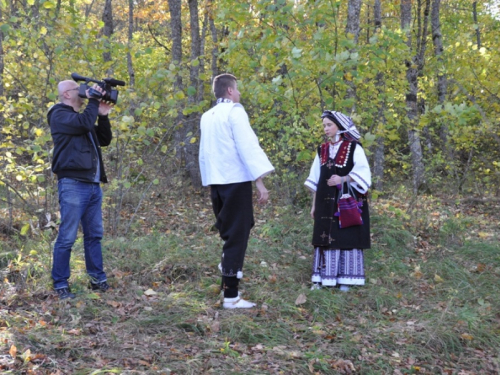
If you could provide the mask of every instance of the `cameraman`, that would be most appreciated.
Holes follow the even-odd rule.
[[[52,171],[58,176],[58,190],[61,220],[58,235],[54,246],[52,275],[54,288],[60,299],[72,298],[76,297],[70,290],[68,282],[70,275],[70,258],[73,245],[76,239],[79,225],[81,223],[84,236],[84,249],[86,269],[90,277],[90,289],[105,292],[109,287],[103,267],[101,244],[103,233],[102,213],[101,209],[102,197],[100,182],[106,183],[107,180],[102,159],[101,146],[108,146],[113,138],[108,117],[113,105],[91,97],[88,89],[86,93],[88,102],[84,111],[79,113],[85,98],[79,97],[79,85],[73,81],[68,80],[58,83],[58,93],[60,102],[50,108],[47,117],[54,144]],[[101,93],[105,94],[101,87],[94,84],[93,88]]]

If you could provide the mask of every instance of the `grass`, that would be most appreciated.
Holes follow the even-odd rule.
[[[35,374],[65,373],[80,374],[195,374],[206,373],[229,374],[337,374],[341,373],[380,374],[394,373],[495,374],[499,372],[500,322],[500,297],[497,292],[500,273],[500,246],[498,242],[498,218],[483,216],[480,210],[468,217],[456,214],[467,207],[437,206],[433,197],[424,197],[419,205],[410,209],[404,202],[380,200],[372,202],[372,249],[365,252],[367,285],[344,293],[329,289],[309,291],[312,248],[309,244],[313,226],[306,208],[272,206],[256,209],[256,223],[249,245],[241,287],[245,297],[258,303],[258,308],[246,311],[221,310],[217,264],[220,260],[221,241],[212,229],[213,222],[208,202],[197,202],[198,206],[183,206],[154,227],[138,229],[138,235],[128,238],[106,239],[104,243],[106,266],[112,290],[104,295],[86,290],[87,280],[84,270],[81,241],[75,245],[72,261],[72,286],[78,297],[71,301],[58,301],[51,292],[49,244],[52,238],[18,241],[9,247],[2,244],[0,260],[5,281],[0,287],[0,370],[4,373],[31,372]],[[300,294],[307,298],[303,304],[295,304]]]

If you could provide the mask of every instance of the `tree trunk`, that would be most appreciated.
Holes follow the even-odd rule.
[[[4,94],[5,96],[4,87],[4,70],[5,66],[4,57],[4,51],[3,47],[4,35],[0,28],[0,103],[3,108],[4,106]],[[4,129],[4,111],[0,111],[0,128]],[[3,20],[3,12],[0,6],[0,22],[4,21]],[[2,142],[4,138],[4,133],[0,131],[0,142]],[[3,171],[3,166],[2,169]]]
[[[384,190],[383,189],[385,162],[385,141],[383,133],[386,123],[386,119],[384,115],[385,107],[386,105],[385,100],[381,100],[378,104],[379,105],[378,112],[379,126],[383,128],[377,138],[374,154],[373,180],[375,189],[380,191]],[[374,5],[374,15],[375,33],[379,33],[382,25],[382,15],[381,0],[375,0]],[[383,72],[378,72],[376,78],[376,85],[379,98],[381,98],[385,90],[385,78]]]
[[[103,58],[104,62],[108,62],[112,61],[111,54],[111,37],[113,33],[113,25],[112,4],[112,0],[106,0],[102,18],[103,23],[104,21],[103,33],[106,38],[105,45],[105,52],[103,52]],[[111,75],[112,71],[110,68],[106,71],[108,75]]]
[[[200,47],[200,53],[204,57],[200,59],[200,67],[199,74],[202,75],[205,73],[206,67],[206,63],[207,59],[204,55],[205,47],[206,40],[209,26],[209,15],[207,9],[205,8],[203,20],[203,24],[201,32]],[[204,80],[198,78],[197,97],[197,102],[202,101],[204,96]]]
[[[417,35],[417,48],[412,59],[405,62],[407,70],[406,75],[409,87],[406,97],[407,116],[409,120],[408,139],[412,163],[413,178],[412,180],[413,190],[415,194],[424,182],[424,172],[423,157],[420,136],[418,129],[418,106],[417,102],[418,96],[418,79],[419,65],[423,65],[423,61],[419,62],[419,54],[422,50],[421,42],[425,38],[419,39],[422,37],[421,28],[419,27]],[[406,32],[408,48],[413,52],[412,43],[411,31],[412,9],[412,0],[401,0],[401,28]],[[418,0],[418,7],[420,10],[421,0]],[[420,17],[417,19],[420,21]]]
[[[172,38],[172,63],[178,67],[180,67],[182,60],[182,30],[181,7],[181,0],[168,0],[169,6],[170,15],[171,19],[170,22]],[[176,76],[174,83],[174,91],[181,91],[184,89],[183,85],[182,76],[179,72]]]
[[[481,47],[481,37],[480,32],[477,15],[477,1],[474,1],[472,5],[473,5],[473,13],[474,21],[476,29],[476,39],[478,51]]]
[[[360,28],[360,20],[361,0],[349,0],[348,5],[348,15],[346,29],[346,34],[349,38],[349,34],[352,35],[353,41],[356,46],[359,38]],[[356,87],[354,81],[355,77],[357,74],[357,66],[355,62],[352,62],[351,72],[349,72],[350,77],[346,75],[346,83],[348,87],[346,95],[346,99],[352,99],[352,104],[350,110],[351,113],[355,111],[356,105]],[[356,47],[350,49],[351,54],[352,53],[356,52]]]
[[[447,87],[448,86],[447,77],[445,74],[440,73],[441,68],[444,64],[442,55],[444,50],[443,45],[443,40],[441,31],[440,16],[440,8],[441,0],[433,0],[431,17],[432,37],[434,48],[434,53],[438,62],[437,77],[438,82],[437,87],[438,102],[442,107],[446,99]],[[442,143],[448,159],[449,161],[453,161],[453,149],[448,144],[449,131],[446,123],[442,123],[440,127],[439,132]]]
[[[211,33],[213,46],[211,56],[211,63],[212,79],[219,74],[217,62],[219,53],[218,48],[218,41],[217,30],[214,22],[213,11],[213,4],[212,0],[209,0],[208,11],[207,9],[209,20],[209,25]]]
[[[197,158],[198,148],[196,143],[191,143],[191,139],[198,128],[198,118],[187,118],[183,114],[183,106],[179,103],[177,111],[175,138],[178,155],[181,165],[183,165],[188,173],[193,186],[197,187],[201,186],[201,178],[199,172],[199,167]],[[172,44],[172,64],[178,67],[177,73],[174,82],[174,92],[184,91],[184,85],[180,68],[182,64],[182,33],[181,0],[168,0],[171,20]],[[199,36],[198,9],[197,0],[189,0],[191,27],[197,31],[191,33],[191,37],[193,38],[193,34],[198,33],[194,37],[196,46],[192,46],[192,55],[196,49],[199,56]],[[197,70],[191,62],[190,73],[190,85],[195,79]],[[188,94],[188,103],[191,99],[191,95]],[[196,16],[192,13],[196,11]]]
[[[199,77],[200,67],[201,49],[200,30],[198,12],[198,0],[188,0],[190,16],[191,43],[190,86],[193,90],[192,93],[188,92],[188,105],[194,105],[198,99]],[[196,188],[201,188],[201,178],[198,160],[199,146],[199,142],[191,142],[187,134],[189,133],[194,135],[199,133],[199,123],[200,117],[199,113],[191,113],[186,120],[185,151],[185,165],[191,179],[192,184]]]
[[[127,61],[127,65],[129,77],[129,86],[133,88],[135,85],[135,73],[133,65],[132,56],[130,49],[131,49],[133,40],[134,18],[134,0],[129,0],[128,28],[128,44]]]
[[[198,0],[188,0],[190,16],[190,34],[191,38],[190,73],[190,83],[191,87],[197,90],[199,81],[199,72],[200,68],[199,61],[201,53],[200,47],[201,43],[200,36],[200,30],[198,12]],[[196,101],[197,97],[196,92],[192,94],[188,92],[188,103],[193,105]]]

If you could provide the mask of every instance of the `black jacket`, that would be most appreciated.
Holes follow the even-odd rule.
[[[100,146],[108,146],[112,139],[111,125],[107,116],[98,116],[99,101],[95,99],[89,99],[85,110],[81,113],[76,112],[71,106],[59,103],[50,108],[47,117],[49,123],[54,144],[54,148],[52,164],[52,170],[60,180],[65,177],[87,182],[94,182],[97,168],[97,157],[99,158],[101,182],[107,182]],[[97,149],[97,156],[89,136],[90,132]],[[97,118],[98,125],[94,126]]]

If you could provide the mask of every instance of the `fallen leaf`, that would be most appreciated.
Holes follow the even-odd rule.
[[[117,308],[121,306],[122,305],[118,302],[110,300],[109,300],[105,302],[107,303],[107,304],[115,308]]]
[[[220,328],[220,322],[218,321],[214,321],[211,326],[211,331],[215,333],[219,332]]]
[[[340,359],[331,363],[332,368],[340,371],[343,373],[348,373],[352,372],[356,370],[353,364],[350,360],[346,360]]]
[[[300,305],[305,303],[307,300],[306,296],[304,294],[300,294],[297,298],[295,302],[296,305]]]
[[[17,353],[17,349],[16,346],[12,345],[9,351],[10,356],[13,358],[15,358]]]
[[[435,274],[434,279],[436,282],[442,282],[444,281],[439,275]]]
[[[412,275],[410,276],[416,277],[414,278],[418,279],[422,278],[423,274],[422,273],[419,265],[417,265],[416,267],[415,265],[414,272],[410,274]]]
[[[486,265],[482,263],[478,263],[476,268],[477,270],[477,272],[484,272],[486,267]]]
[[[28,349],[22,354],[22,357],[25,363],[30,362],[31,360],[31,351],[32,350]]]
[[[149,296],[157,295],[157,294],[154,290],[150,289],[146,290],[144,293],[144,295]]]

